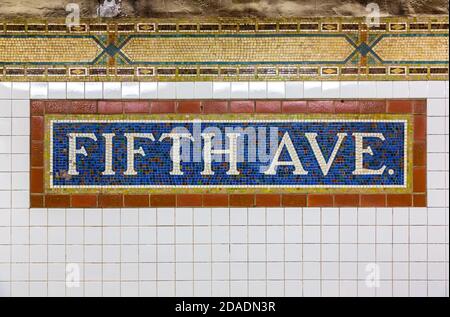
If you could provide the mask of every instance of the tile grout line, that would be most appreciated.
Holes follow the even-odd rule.
[[[411,236],[410,232],[411,220],[411,212],[409,207],[408,210],[408,231],[407,229],[408,237],[408,243],[407,241],[408,247],[408,265],[407,269],[408,281],[407,283],[408,287],[408,297],[412,296],[411,295],[411,251],[411,245],[410,240]]]
[[[305,283],[304,274],[304,249],[304,208],[301,208],[301,232],[302,237],[301,242],[301,274],[302,282],[301,280],[302,286],[301,290],[303,298],[305,295],[304,288],[305,290],[304,281]]]
[[[356,296],[359,297],[360,280],[359,271],[359,229],[358,231],[359,225],[359,212],[356,212],[356,279],[357,283],[356,288]]]
[[[10,153],[9,159],[10,169],[9,167],[10,175],[10,193],[9,197],[10,201],[9,203],[10,209],[10,245],[11,243],[10,250],[10,295],[12,298],[13,294],[13,272],[12,268],[13,268],[12,262],[13,258],[13,224],[12,219],[13,207],[12,184],[13,179],[12,166],[13,159],[11,154]],[[10,118],[10,130],[8,134],[10,138],[10,152],[12,153],[12,123],[13,125],[12,118],[12,101],[11,103],[9,116]],[[11,98],[12,96],[12,83],[11,85]],[[29,218],[28,221],[29,223]]]
[[[138,280],[139,282],[137,283],[138,291],[138,297],[141,297],[141,277],[140,260],[141,256],[140,258],[141,247],[140,249],[141,244],[140,237],[140,227],[141,229],[140,220],[140,209],[138,208],[136,208],[138,221],[136,231],[137,229],[137,263],[138,261],[137,268],[137,274]]]
[[[286,208],[282,208],[283,212],[283,296],[286,296]]]
[[[192,231],[191,235],[192,241],[191,246],[192,244],[192,296],[196,297],[195,296],[195,270],[196,266],[195,255],[195,231],[194,212],[194,208],[190,208],[191,212],[191,220],[192,226],[191,224]]]
[[[248,207],[247,212],[247,214],[246,219],[247,217],[246,232],[246,242],[247,240],[246,247],[246,273],[246,285],[247,287],[246,292],[246,296],[249,297],[250,293],[250,254],[250,241],[249,237],[250,217],[250,210]]]
[[[231,208],[228,208],[228,252],[228,288],[227,286],[228,297],[232,296],[231,295],[231,278],[232,280],[231,271],[231,227]]]
[[[380,283],[381,270],[379,267],[377,255],[377,236],[378,238],[377,231],[378,215],[377,208],[374,208],[375,216],[375,220],[374,233],[375,237],[374,242],[374,250],[375,256],[374,260],[376,269],[379,273],[376,280],[377,284],[375,288],[375,297],[377,297],[378,293],[377,291],[380,287]]]
[[[390,208],[392,225],[391,230],[391,279],[392,283],[391,287],[392,291],[392,297],[395,297],[394,277],[394,218],[394,209],[392,208],[391,209]]]
[[[339,208],[337,209],[338,217],[338,240],[338,273],[339,287],[338,291],[339,291],[338,295],[341,296],[341,282],[342,284],[341,275],[341,242],[340,217],[340,213],[341,209]]]
[[[268,291],[268,285],[267,287],[268,281],[268,276],[267,272],[268,268],[268,239],[267,234],[268,236],[267,229],[268,229],[267,225],[268,213],[267,215],[267,210],[266,208],[265,219],[265,226],[264,231],[265,237],[265,244],[264,242],[265,248],[265,289],[265,297],[267,297]]]
[[[174,208],[173,211],[173,224],[174,242],[174,266],[173,271],[174,269],[174,293],[176,298],[177,296],[177,272],[176,268],[177,258],[177,247],[176,249],[177,243],[177,239],[176,220],[176,213]]]

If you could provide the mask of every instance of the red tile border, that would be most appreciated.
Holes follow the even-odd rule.
[[[308,206],[308,202],[307,195],[303,194],[283,194],[282,197],[282,206],[285,207],[304,207]]]
[[[124,208],[129,208],[148,207],[150,202],[150,198],[149,195],[125,195],[124,198]]]
[[[230,104],[230,113],[254,113],[255,111],[255,102],[253,101],[243,100],[245,101],[231,101]]]
[[[255,197],[255,206],[258,207],[281,207],[282,195],[278,194],[256,194]]]
[[[178,101],[177,113],[196,114],[202,113],[201,101],[181,101],[179,103]]]
[[[362,194],[361,196],[360,194],[360,207],[385,207],[386,205],[386,195],[384,194],[374,194],[370,195],[366,194]]]
[[[281,113],[281,101],[270,101],[264,100],[266,101],[256,101],[256,112],[259,113]]]
[[[150,107],[151,111],[149,111],[153,114],[159,114],[170,113],[174,113],[176,108],[176,103],[173,101],[155,101],[150,103],[151,106]]]
[[[202,103],[203,111],[206,114],[228,113],[228,102],[226,101],[206,101]]]
[[[100,194],[98,197],[98,207],[103,208],[120,208],[124,207],[123,200],[123,195],[119,194],[118,195],[112,194]]]
[[[98,206],[98,196],[96,195],[74,195],[76,194],[72,195],[72,207],[77,208],[94,208]]]
[[[232,207],[254,207],[255,205],[255,195],[249,194],[230,194],[229,197],[229,206]]]
[[[32,208],[92,208],[185,207],[336,207],[427,207],[427,186],[426,161],[427,157],[426,132],[426,100],[248,100],[236,100],[232,101],[222,100],[163,101],[143,100],[124,101],[108,100],[31,100],[30,183],[30,202]],[[43,147],[44,135],[44,119],[46,114],[160,114],[177,112],[190,114],[251,113],[269,114],[274,113],[347,113],[351,114],[402,113],[410,113],[414,115],[413,170],[412,192],[407,194],[386,194],[380,193],[366,194],[325,194],[321,193],[297,194],[276,193],[238,194],[154,194],[150,195],[136,194],[74,194],[70,195],[46,194],[44,187],[44,151]]]
[[[308,109],[308,102],[304,100],[299,100],[301,101],[284,101],[282,104],[282,109],[283,113],[307,113]]]
[[[203,199],[201,194],[183,194],[181,195],[177,195],[177,207],[200,207],[204,204],[202,204],[202,199]]]
[[[150,206],[153,207],[176,207],[176,195],[170,194],[163,194],[159,195],[151,195],[150,198]]]
[[[225,194],[203,194],[203,206],[206,207],[228,207],[229,205],[229,195]]]
[[[147,101],[130,101],[124,103],[124,113],[129,114],[137,114],[150,113],[150,103]]]

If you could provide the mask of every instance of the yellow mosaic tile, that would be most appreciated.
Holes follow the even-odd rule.
[[[422,62],[437,60],[448,61],[449,49],[448,51],[449,44],[448,37],[436,37],[405,37],[383,38],[374,48],[374,50],[382,60],[395,61],[413,61]]]
[[[214,37],[208,38],[162,38],[158,37],[150,38],[133,38],[121,49],[131,60],[155,63],[178,62],[182,56],[182,61],[188,63],[195,62],[206,62],[210,63],[219,62],[235,63],[246,62],[254,63],[274,61],[276,54],[282,49],[282,53],[275,58],[277,62],[295,62],[343,60],[351,54],[354,49],[348,41],[344,38],[312,37],[276,37],[271,36],[264,38],[252,38],[248,37],[240,38],[218,38]],[[336,49],[330,50],[330,46]]]
[[[75,63],[81,62],[88,63],[94,60],[103,50],[95,42],[88,38],[67,38],[63,37],[53,38],[35,38],[19,37],[21,38],[10,37],[0,38],[0,63]]]

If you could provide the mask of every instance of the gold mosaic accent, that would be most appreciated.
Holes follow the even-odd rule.
[[[31,80],[56,81],[173,81],[308,80],[448,80],[448,16],[412,17],[384,17],[378,25],[366,25],[365,18],[303,18],[281,19],[142,19],[82,20],[78,26],[67,27],[62,19],[0,21],[0,81],[27,81]]]
[[[133,38],[121,49],[131,60],[151,62],[177,62],[181,56],[184,63],[196,62],[268,62],[272,61],[285,62],[296,61],[300,62],[311,61],[343,60],[351,54],[353,50],[351,45],[343,38],[324,38],[318,37],[296,38],[276,37],[258,38],[257,42],[254,38],[180,38],[152,38]],[[278,56],[274,55],[282,48],[282,54]],[[330,50],[330,45],[336,49]]]
[[[0,38],[0,63],[4,62],[25,63],[54,62],[54,63],[65,62],[79,63],[80,62],[89,62],[95,59],[96,56],[101,53],[101,49],[93,40],[86,38],[29,38],[25,37],[17,38]]]
[[[403,37],[397,38],[396,36],[395,41],[390,38],[384,38],[375,46],[374,50],[383,60],[394,61],[418,61],[447,60],[449,52],[448,50],[449,44],[448,37]]]

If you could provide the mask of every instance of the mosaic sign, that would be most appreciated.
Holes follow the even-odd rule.
[[[408,135],[408,117],[386,119],[364,116],[333,119],[310,119],[308,115],[301,119],[278,119],[256,120],[249,117],[245,120],[215,120],[210,118],[189,120],[158,120],[149,116],[138,119],[112,120],[89,119],[81,117],[58,119],[52,116],[48,118],[50,169],[49,189],[86,188],[204,189],[247,188],[279,189],[324,188],[407,188]]]
[[[398,204],[408,206],[427,204],[424,185],[425,161],[418,153],[424,150],[424,101],[387,101],[355,101],[247,101],[236,108],[236,102],[199,101],[175,102],[32,101],[31,202],[34,207],[88,207],[209,206],[386,206]],[[271,107],[279,107],[281,113],[268,115]],[[318,114],[314,112],[318,105],[323,105]]]
[[[367,25],[365,18],[327,18],[262,20],[248,19],[210,19],[203,21],[191,21],[172,19],[151,19],[131,20],[121,19],[108,23],[92,20],[84,20],[78,25],[66,26],[63,20],[30,20],[0,23],[0,81],[22,80],[69,81],[132,81],[164,81],[257,80],[406,80],[448,80],[448,16],[397,18],[382,18],[378,24]]]

